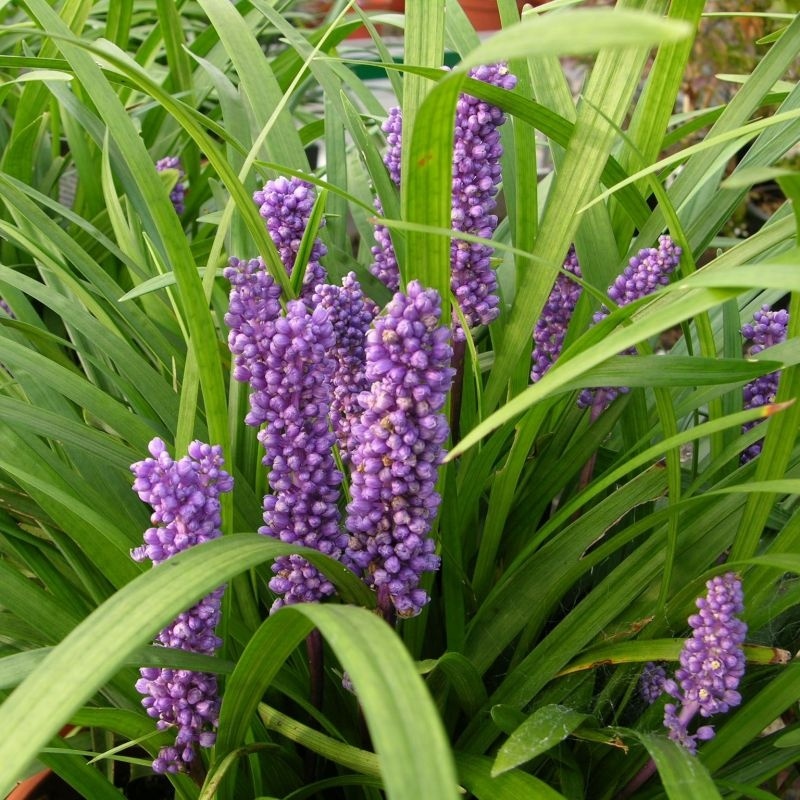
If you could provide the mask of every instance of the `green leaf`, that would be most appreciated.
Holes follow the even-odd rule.
[[[495,759],[491,772],[493,778],[527,762],[546,752],[569,736],[577,728],[587,720],[594,719],[591,715],[582,713],[566,707],[557,705],[549,705],[538,709],[519,727],[511,735],[501,747]]]
[[[0,794],[8,793],[18,775],[72,714],[109,680],[135,649],[145,644],[184,609],[243,570],[281,555],[300,553],[325,572],[345,598],[355,599],[366,605],[372,602],[371,592],[346,568],[317,552],[274,541],[256,534],[238,534],[204,544],[180,554],[128,583],[70,633],[0,707],[0,726],[17,733],[0,741]]]
[[[540,779],[519,770],[512,770],[496,777],[491,775],[492,759],[456,752],[455,757],[460,781],[479,800],[561,800],[565,800],[564,796],[553,789]]]
[[[644,744],[655,764],[669,800],[683,800],[687,797],[700,798],[704,800],[721,800],[721,796],[709,773],[697,757],[690,754],[684,747],[661,736],[629,731]]]
[[[557,674],[561,676],[580,671],[593,669],[604,666],[628,663],[644,663],[650,661],[677,661],[685,643],[684,639],[642,639],[644,640],[628,641],[590,649],[569,664]],[[770,647],[755,645],[745,645],[743,648],[748,665],[762,665],[787,664],[791,658],[789,651]]]
[[[456,69],[464,72],[475,66],[506,60],[510,58],[544,55],[577,55],[591,53],[607,48],[645,48],[661,43],[681,41],[691,34],[693,28],[681,21],[667,20],[648,13],[619,9],[582,9],[568,14],[540,16],[526,15],[519,24],[513,25],[495,34],[467,55]]]
[[[388,798],[415,800],[420,797],[457,798],[456,779],[449,747],[436,711],[412,660],[401,641],[379,617],[363,609],[336,605],[298,604],[286,607],[265,621],[246,648],[228,682],[220,716],[220,734],[217,744],[217,756],[222,757],[245,741],[246,732],[258,701],[292,650],[316,626],[337,656],[353,683],[378,756]],[[299,625],[296,617],[306,618]]]

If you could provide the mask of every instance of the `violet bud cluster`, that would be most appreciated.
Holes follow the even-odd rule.
[[[185,207],[185,195],[187,190],[187,186],[185,182],[185,174],[179,157],[175,156],[169,156],[158,160],[156,163],[156,168],[158,172],[169,170],[176,170],[178,174],[177,180],[170,193],[170,199],[177,214],[183,214]]]
[[[767,348],[786,340],[789,317],[787,310],[772,310],[765,304],[760,310],[756,311],[752,322],[742,326],[741,333],[745,340],[745,353],[751,357]],[[746,384],[743,389],[744,409],[750,409],[760,407],[775,401],[781,372],[777,371],[759,377]],[[763,440],[759,440],[744,450],[739,459],[743,464],[757,457],[761,452]],[[743,425],[743,433],[759,424],[763,420],[755,420]]]
[[[451,216],[453,230],[487,239],[492,237],[498,223],[494,210],[501,180],[500,160],[503,152],[499,129],[505,121],[505,114],[497,107],[468,94],[462,94],[457,101],[454,142]],[[496,275],[491,265],[492,247],[454,238],[451,245],[451,288],[469,327],[490,323],[499,314]],[[376,245],[373,249],[373,263],[369,270],[395,292],[399,286],[399,270],[389,231],[385,226],[377,225],[375,233]],[[392,108],[382,128],[387,135],[388,148],[384,160],[392,180],[399,186],[402,130],[402,115],[400,109]],[[514,88],[516,80],[505,64],[475,67],[469,77],[509,90]],[[454,324],[454,338],[464,340],[465,334],[457,320]],[[377,212],[382,213],[381,205],[376,202]]]
[[[640,677],[639,690],[641,697],[649,704],[653,704],[663,694],[665,681],[667,680],[666,672],[663,666],[658,665],[653,662],[647,662]]]
[[[332,377],[337,365],[332,354],[335,344],[333,328],[326,309],[317,306],[311,313],[302,300],[288,302],[286,315],[276,318],[268,349],[263,354],[265,390],[253,405],[261,408],[266,423],[257,436],[265,450],[264,463],[269,468],[268,480],[273,492],[264,497],[264,525],[258,532],[287,542],[310,547],[338,560],[348,536],[340,530],[337,504],[342,476],[335,466],[332,449],[336,435],[329,429]],[[334,586],[315,568],[299,555],[276,559],[270,587],[279,597],[273,605],[273,611],[285,604],[314,601],[333,594]]]
[[[232,257],[222,274],[231,284],[229,307],[224,320],[229,329],[228,344],[234,359],[234,376],[237,381],[251,384],[250,411],[244,421],[249,425],[260,427],[266,420],[266,407],[268,403],[264,354],[268,352],[275,322],[281,313],[280,300],[281,290],[267,270],[261,257],[246,261]]]
[[[288,274],[292,274],[303,237],[311,216],[315,200],[313,185],[297,177],[287,178],[282,176],[267,182],[263,189],[254,193],[253,200],[259,207],[259,212],[265,223]],[[325,245],[317,238],[313,244],[304,275],[301,296],[305,298],[310,297],[316,285],[325,281],[327,273],[319,261],[327,252]]]
[[[389,230],[385,225],[376,224],[374,230],[375,244],[372,248],[373,262],[369,270],[393,292],[399,290],[399,266]],[[393,107],[388,110],[388,115],[381,127],[387,138],[387,148],[383,161],[395,186],[400,187],[401,175],[402,113],[400,107]],[[383,216],[383,208],[378,198],[375,198],[375,207],[378,214]]]
[[[608,289],[607,295],[620,308],[651,294],[661,286],[669,285],[669,276],[678,266],[682,252],[681,247],[675,244],[669,235],[661,235],[659,239],[657,248],[644,248],[631,258],[627,267]],[[605,387],[597,389],[586,389],[579,395],[578,404],[581,408],[592,407],[594,413],[599,415],[621,393],[627,393],[627,387]],[[610,311],[604,306],[594,314],[593,320],[596,324],[609,315]],[[635,349],[630,349],[623,354],[635,354]]]
[[[560,355],[569,324],[583,288],[562,271],[557,276],[552,290],[534,329],[531,378],[534,383],[539,381]],[[572,245],[563,264],[563,270],[580,278],[582,274],[575,249]]]
[[[442,411],[454,372],[449,366],[452,354],[447,327],[441,325],[441,302],[437,293],[412,280],[405,294],[397,292],[366,337],[366,375],[370,388],[358,397],[363,413],[351,429],[355,448],[352,455],[351,501],[347,508],[347,527],[351,534],[344,558],[377,593],[379,607],[387,614],[393,609],[401,617],[415,616],[429,599],[419,584],[423,573],[438,569],[439,561],[429,532],[441,499],[434,489],[449,427]]]
[[[312,304],[325,309],[332,324],[335,343],[332,350],[336,365],[332,378],[331,418],[339,445],[341,457],[344,463],[348,463],[353,446],[351,430],[352,423],[361,411],[358,401],[359,394],[369,388],[366,376],[365,336],[378,311],[377,305],[364,295],[354,273],[350,272],[343,278],[341,286],[322,284],[317,286],[312,299]]]
[[[190,444],[187,456],[175,461],[170,457],[162,440],[154,438],[148,447],[152,457],[133,464],[131,469],[135,477],[133,488],[142,500],[152,506],[151,527],[144,534],[144,545],[131,552],[136,561],[148,559],[156,566],[180,552],[220,536],[220,493],[232,491],[232,477],[223,470],[222,448],[195,441]],[[154,771],[159,773],[184,771],[197,754],[197,747],[210,747],[215,741],[219,707],[217,680],[214,674],[186,670],[146,667],[141,669],[136,688],[144,697],[142,704],[161,730],[177,728],[175,744],[161,749],[153,764]],[[155,639],[159,645],[212,656],[222,643],[215,632],[219,620],[222,586],[184,612]]]
[[[467,94],[462,94],[457,101],[454,146],[451,220],[454,230],[488,239],[492,237],[498,225],[498,218],[494,212],[501,179],[500,161],[503,151],[500,141],[500,127],[507,119],[500,108]],[[499,313],[499,300],[496,275],[490,260],[494,250],[491,246],[454,239],[451,245],[451,288],[470,328],[493,321]],[[469,72],[471,78],[508,90],[516,86],[517,78],[502,64],[476,67]],[[456,325],[453,338],[464,340],[465,334],[460,325]]]
[[[742,646],[747,632],[747,625],[736,616],[743,612],[743,594],[741,580],[734,572],[724,574],[707,581],[707,595],[695,601],[699,612],[688,619],[693,630],[692,637],[686,640],[680,655],[680,668],[676,671],[674,680],[669,679],[664,682],[664,690],[679,702],[666,704],[664,722],[671,739],[683,745],[692,753],[696,752],[697,742],[711,739],[714,735],[713,725],[700,726],[694,733],[689,733],[688,726],[698,712],[703,719],[725,712],[741,703],[738,685],[745,671],[746,662]]]

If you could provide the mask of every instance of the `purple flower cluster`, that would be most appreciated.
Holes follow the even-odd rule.
[[[365,371],[365,338],[368,330],[378,312],[377,305],[364,295],[353,272],[343,278],[341,286],[325,284],[317,285],[312,301],[313,305],[326,309],[333,328],[335,343],[332,352],[336,360],[336,368],[332,378],[333,394],[331,401],[331,417],[340,448],[340,453],[344,463],[349,463],[351,452],[353,448],[351,429],[353,420],[360,412],[358,395],[369,388]]]
[[[136,561],[148,559],[156,565],[189,548],[220,536],[220,494],[232,490],[233,480],[223,469],[222,448],[195,441],[190,444],[187,456],[175,461],[170,457],[162,440],[154,438],[148,447],[152,457],[131,465],[135,478],[133,488],[142,500],[152,506],[152,526],[144,534],[144,545],[131,552]],[[152,765],[157,773],[182,771],[195,758],[197,746],[208,747],[214,744],[219,707],[216,675],[208,673],[147,667],[142,669],[135,689],[145,696],[142,703],[149,716],[156,718],[158,729],[177,728],[176,745],[162,748]],[[223,588],[219,588],[182,614],[157,636],[157,644],[212,656],[222,643],[215,633],[219,618]]]
[[[332,452],[335,436],[328,428],[331,397],[331,379],[336,367],[332,352],[335,345],[333,327],[324,308],[318,307],[311,313],[302,300],[288,302],[286,314],[276,320],[268,348],[263,354],[265,389],[252,405],[263,409],[266,424],[257,435],[265,450],[264,464],[269,467],[269,482],[273,492],[264,498],[264,525],[258,532],[289,542],[313,548],[334,558],[339,558],[348,538],[339,528],[338,496],[342,477],[335,465]],[[317,569],[298,556],[278,558],[273,566],[274,576],[269,587],[280,596],[272,607],[276,610],[285,604],[314,601],[333,593],[334,587]]]
[[[679,264],[682,249],[667,235],[661,235],[657,248],[644,248],[629,260],[629,264],[608,290],[608,296],[616,305],[622,307],[651,294],[660,286],[669,285],[669,276]],[[596,315],[595,323],[608,315],[609,311],[605,309]]]
[[[494,212],[501,176],[500,160],[503,152],[499,128],[505,121],[505,114],[497,107],[467,94],[461,94],[456,106],[451,219],[454,230],[488,239],[492,237],[499,221]],[[451,246],[451,287],[469,327],[490,323],[499,314],[496,275],[490,261],[494,249],[488,245],[454,239]],[[470,71],[471,78],[508,90],[515,88],[517,80],[504,64],[477,67]],[[466,337],[458,324],[453,333],[457,340]]]
[[[352,534],[344,556],[377,592],[379,606],[387,615],[392,607],[400,617],[416,616],[429,598],[419,584],[422,573],[439,568],[434,543],[428,536],[440,499],[434,488],[449,426],[441,411],[453,377],[448,328],[440,324],[441,306],[438,294],[412,281],[405,294],[397,292],[366,338],[366,377],[371,387],[358,398],[364,413],[351,429],[355,447],[352,457],[352,500],[348,506],[347,527]]]
[[[752,356],[771,346],[786,341],[789,316],[786,310],[772,310],[765,304],[761,309],[754,314],[753,322],[743,326],[741,332],[747,344],[745,350],[747,355]],[[780,372],[776,371],[759,377],[745,385],[743,389],[744,409],[750,409],[760,407],[774,402],[778,387]],[[742,465],[757,457],[761,452],[763,440],[759,440],[747,448],[739,457]],[[762,420],[755,420],[743,425],[743,433],[759,424]]]
[[[228,343],[234,358],[234,376],[237,381],[249,383],[251,387],[250,402],[251,409],[245,420],[247,424],[258,427],[266,421],[266,388],[264,354],[268,352],[275,322],[281,313],[279,298],[282,291],[267,271],[263,260],[259,258],[247,261],[231,258],[223,274],[231,282],[229,308],[224,321],[229,328]]]
[[[688,730],[688,725],[698,712],[704,719],[725,712],[741,703],[741,696],[737,690],[746,665],[742,647],[747,631],[747,625],[736,616],[743,612],[743,595],[741,581],[735,573],[729,572],[722,576],[717,576],[707,582],[707,595],[695,601],[699,612],[688,619],[694,633],[686,641],[680,655],[680,667],[675,674],[675,680],[667,679],[663,689],[680,703],[680,710],[675,703],[666,703],[664,722],[671,739],[683,745],[692,753],[696,752],[697,742],[711,739],[714,735],[713,725],[701,726],[691,735]]]
[[[664,685],[667,678],[665,668],[652,662],[645,663],[640,679],[639,690],[642,697],[648,704],[652,704],[664,693]]]
[[[657,248],[644,248],[629,260],[629,264],[609,288],[607,293],[609,297],[617,306],[622,307],[651,294],[660,286],[668,285],[670,275],[679,264],[682,250],[668,235],[661,235]],[[600,414],[620,394],[628,391],[626,387],[605,387],[597,389],[586,389],[579,395],[578,404],[581,408],[592,407],[593,413]],[[594,314],[593,320],[596,324],[609,315],[610,311],[604,306]],[[635,354],[635,350],[629,350],[624,354]]]
[[[582,292],[582,287],[563,272],[560,272],[534,330],[533,336],[534,346],[532,357],[531,381],[535,383],[539,381],[560,355],[568,327],[575,308]],[[580,267],[575,249],[572,245],[563,264],[563,270],[578,277],[582,277]]]
[[[314,206],[315,198],[312,184],[297,178],[280,177],[267,182],[263,189],[254,193],[253,200],[259,207],[259,212],[266,223],[268,231],[277,249],[288,274],[292,274],[298,252]],[[302,297],[310,297],[318,283],[324,282],[327,273],[319,261],[327,253],[325,245],[317,238],[312,247],[303,280]]]
[[[158,172],[169,170],[176,170],[178,174],[176,183],[170,193],[170,199],[177,214],[183,214],[185,207],[185,196],[187,189],[185,181],[185,174],[179,157],[175,156],[169,156],[158,160],[156,163],[156,168]]]
[[[372,247],[373,263],[370,267],[370,272],[380,280],[393,292],[399,290],[399,268],[389,229],[385,225],[377,224],[374,229],[376,245]],[[401,171],[402,113],[400,107],[393,107],[388,110],[388,115],[381,127],[386,135],[388,147],[383,159],[393,183],[399,187],[401,180]],[[383,210],[380,200],[376,198],[375,207],[378,214],[383,216]]]
[[[499,223],[494,211],[501,177],[500,159],[503,151],[498,128],[505,122],[505,115],[499,108],[465,93],[457,101],[454,142],[451,221],[455,231],[490,239]],[[493,250],[490,246],[454,239],[451,245],[451,287],[469,327],[490,323],[498,315],[497,279],[490,262]],[[388,229],[378,224],[375,231],[376,245],[372,250],[374,260],[370,270],[394,292],[399,286],[398,265]],[[395,184],[399,186],[402,127],[402,116],[399,108],[392,108],[382,128],[387,135],[388,148],[384,161]],[[475,67],[470,73],[472,78],[509,90],[514,88],[516,80],[505,64]],[[454,338],[462,341],[466,336],[459,323],[454,323]],[[383,213],[377,202],[377,212]]]

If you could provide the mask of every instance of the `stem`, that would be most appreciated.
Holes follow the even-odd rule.
[[[319,629],[314,629],[308,636],[306,640],[306,644],[310,674],[310,699],[313,706],[320,710],[322,709],[323,693],[323,652],[321,635]]]
[[[466,341],[453,341],[453,353],[451,365],[455,370],[455,374],[452,386],[450,398],[450,419],[451,437],[454,444],[460,439],[460,418],[462,402],[465,359]]]
[[[652,757],[651,757],[642,768],[627,785],[618,796],[618,800],[625,800],[650,779],[656,770],[656,765]],[[699,710],[700,706],[698,702],[689,702],[682,706],[677,722],[680,727],[685,731],[692,720]]]
[[[618,800],[625,800],[632,795],[652,777],[656,770],[656,766],[654,761],[651,757],[633,779],[627,785],[618,796]]]
[[[310,699],[313,706],[319,710],[322,710],[323,692],[323,652],[321,635],[319,629],[313,629],[306,639],[306,644],[310,676]],[[306,749],[304,763],[307,781],[312,783],[316,777],[318,762],[317,755],[310,749]]]
[[[603,389],[596,390],[590,413],[590,424],[594,424],[607,406],[607,396]],[[591,482],[597,457],[596,450],[590,457],[582,469],[580,475],[577,491],[578,494]]]

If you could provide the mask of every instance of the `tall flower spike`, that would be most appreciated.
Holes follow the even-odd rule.
[[[259,212],[277,249],[288,274],[292,274],[299,249],[313,209],[315,200],[312,184],[297,178],[280,177],[267,182],[263,189],[254,193],[253,200],[259,207]],[[312,247],[303,281],[302,297],[310,297],[316,285],[325,281],[327,273],[319,261],[327,252],[325,245],[317,238]]]
[[[668,235],[662,235],[659,239],[658,248],[646,248],[641,250],[632,258],[623,272],[608,289],[608,296],[617,306],[622,307],[651,294],[660,286],[668,285],[670,275],[679,264],[682,249],[674,243]],[[627,393],[627,387],[606,387],[595,389],[586,389],[579,395],[578,404],[581,408],[592,407],[593,414],[597,415],[610,405],[619,393]],[[604,306],[594,314],[593,320],[595,325],[610,314],[609,310]],[[635,354],[635,349],[629,349],[624,354]]]
[[[501,178],[500,160],[503,152],[499,128],[506,120],[505,114],[497,107],[467,94],[462,94],[457,102],[454,145],[451,219],[454,230],[488,239],[492,238],[499,220],[494,213]],[[500,312],[496,274],[490,262],[493,251],[491,246],[454,239],[451,246],[451,288],[470,328],[492,322]],[[517,80],[505,64],[476,67],[469,72],[471,78],[508,90],[515,88]],[[454,339],[463,341],[465,334],[458,323],[454,329]]]
[[[741,332],[746,341],[746,352],[750,357],[769,347],[786,340],[789,317],[787,310],[771,310],[767,304],[754,314],[753,322],[743,326]],[[744,409],[756,408],[774,402],[781,372],[777,371],[759,377],[745,385],[743,389]],[[763,440],[759,440],[745,449],[740,458],[742,465],[755,458],[761,453]],[[759,424],[763,420],[754,420],[744,425],[742,429],[743,433]]]
[[[689,724],[698,712],[705,718],[727,711],[741,703],[741,696],[737,689],[745,670],[746,663],[742,647],[747,631],[747,625],[737,617],[743,610],[743,595],[741,581],[735,573],[729,572],[722,576],[717,576],[707,582],[707,595],[695,601],[699,612],[688,619],[694,634],[685,643],[680,655],[680,667],[675,674],[675,680],[666,680],[664,690],[680,702],[680,711],[675,703],[666,704],[664,722],[672,740],[680,743],[692,753],[696,752],[697,742],[714,738],[713,726],[700,726],[693,735],[688,732]]]
[[[268,351],[271,338],[274,332],[274,324],[281,311],[279,301],[281,290],[267,271],[264,262],[259,258],[247,261],[231,258],[223,274],[231,283],[229,307],[224,323],[229,327],[228,344],[234,359],[234,376],[236,380],[250,383],[252,391],[250,397],[251,409],[245,420],[249,425],[260,427],[266,420],[266,400],[263,394],[266,390],[264,354]]]
[[[156,167],[158,173],[167,170],[176,170],[178,174],[177,180],[173,188],[170,193],[170,199],[177,214],[183,214],[185,207],[184,199],[187,189],[185,181],[185,174],[179,157],[175,156],[170,156],[157,160]]]
[[[535,327],[533,336],[534,344],[532,359],[531,381],[535,383],[539,381],[560,355],[569,323],[582,292],[582,287],[560,271],[545,306]],[[571,246],[562,268],[577,277],[582,277],[580,267],[575,249]]]
[[[223,460],[220,447],[195,441],[190,444],[187,456],[175,461],[170,457],[162,440],[154,438],[148,447],[152,457],[131,465],[135,479],[133,487],[141,500],[153,506],[152,525],[144,534],[144,545],[131,552],[136,561],[151,560],[154,566],[191,547],[219,537],[221,524],[219,494],[232,490],[233,480],[222,468]],[[210,747],[215,743],[219,704],[216,675],[210,673],[146,667],[141,669],[135,689],[145,696],[141,703],[150,717],[156,718],[158,729],[177,728],[175,745],[162,748],[152,765],[157,773],[184,771],[195,757],[197,747]],[[222,643],[214,632],[219,620],[221,600],[224,588],[219,588],[182,614],[157,637],[156,644],[212,656]]]
[[[373,262],[369,270],[393,292],[399,290],[399,268],[389,229],[378,223],[373,230],[376,243],[372,248]],[[383,159],[393,183],[399,188],[401,179],[400,169],[401,159],[402,113],[400,107],[393,107],[388,110],[388,115],[381,127],[387,137],[387,150]],[[375,205],[378,214],[383,216],[383,209],[380,200],[376,198]]]
[[[366,376],[371,388],[358,397],[363,413],[351,429],[355,447],[352,457],[351,500],[348,506],[347,528],[352,534],[344,557],[377,592],[379,606],[386,615],[393,608],[400,617],[414,617],[430,599],[419,586],[421,574],[438,569],[439,561],[433,540],[428,537],[441,498],[434,490],[449,428],[442,410],[453,376],[448,328],[440,324],[441,308],[439,295],[412,280],[406,294],[397,292],[368,334],[366,352]]]
[[[353,422],[360,412],[358,395],[369,388],[365,371],[365,339],[367,331],[378,312],[377,305],[364,295],[354,273],[343,277],[342,286],[323,284],[317,286],[311,303],[327,310],[333,328],[335,344],[332,352],[336,360],[336,368],[332,378],[333,392],[331,403],[331,417],[340,448],[340,453],[344,463],[349,463],[350,455],[353,448],[351,429]]]
[[[328,428],[333,375],[336,365],[332,354],[335,344],[333,328],[326,309],[318,307],[310,313],[302,300],[288,302],[286,315],[276,319],[268,348],[263,354],[265,388],[253,405],[262,409],[266,425],[257,435],[265,450],[264,462],[269,470],[268,480],[273,492],[264,498],[264,525],[258,532],[288,542],[313,548],[334,558],[339,559],[348,537],[340,530],[337,504],[342,476],[335,467],[332,451],[335,436]],[[273,606],[273,611],[284,605],[318,600],[333,593],[335,588],[315,567],[299,556],[278,558],[273,566],[274,577],[269,586],[279,596]]]
[[[498,128],[505,122],[505,114],[497,107],[464,93],[458,100],[456,109],[451,206],[452,230],[490,239],[499,223],[494,211],[501,178],[500,159],[503,151]],[[451,245],[451,288],[469,327],[490,323],[498,315],[497,279],[490,262],[493,250],[490,246],[454,239]],[[370,270],[394,292],[399,286],[399,276],[396,258],[388,229],[378,224],[375,231],[376,246],[372,249],[374,260]],[[387,135],[388,148],[384,160],[392,180],[399,186],[402,127],[401,109],[392,108],[382,128]],[[516,86],[516,77],[509,72],[505,64],[475,67],[469,77],[509,90]],[[465,335],[454,314],[454,338],[464,341]],[[377,212],[383,213],[377,202]]]

